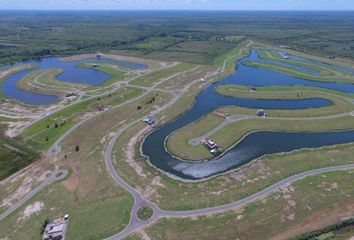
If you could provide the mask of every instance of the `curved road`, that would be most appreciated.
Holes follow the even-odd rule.
[[[188,217],[212,214],[226,211],[242,207],[260,199],[287,185],[310,176],[338,171],[350,170],[354,170],[354,164],[329,167],[325,168],[316,169],[300,173],[287,178],[280,181],[260,191],[240,200],[227,204],[209,208],[186,211],[168,211],[162,210],[156,205],[143,198],[137,191],[128,184],[119,176],[114,167],[112,161],[112,152],[115,143],[122,133],[126,131],[130,127],[134,125],[137,121],[134,121],[119,130],[112,139],[109,144],[104,156],[107,170],[116,182],[118,184],[124,188],[133,195],[135,202],[132,210],[131,211],[131,218],[127,227],[122,231],[106,239],[107,240],[116,240],[125,238],[136,231],[156,221],[161,218],[168,217]],[[150,206],[154,211],[152,218],[146,221],[142,221],[137,218],[137,210],[144,205]]]

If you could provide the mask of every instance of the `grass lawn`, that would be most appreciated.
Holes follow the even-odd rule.
[[[199,80],[205,77],[206,74],[216,69],[212,66],[209,66],[203,65],[201,66],[200,66],[194,70],[174,77],[158,85],[157,88],[159,88],[167,90],[173,90],[182,89],[187,85],[193,81],[195,80]]]
[[[97,111],[97,105],[102,104],[108,106],[112,106],[117,105],[132,98],[136,97],[142,93],[142,90],[136,88],[129,87],[125,88],[121,88],[114,93],[105,95],[98,98],[90,99],[71,106],[65,108],[51,115],[32,125],[23,132],[20,137],[31,144],[39,149],[45,150],[49,148],[60,136],[82,118],[86,114],[93,113]]]
[[[280,239],[285,239],[292,237],[309,229],[313,229],[319,226],[325,226],[328,222],[334,223],[350,212],[353,213],[353,210],[349,210],[353,203],[354,188],[351,187],[354,182],[354,171],[343,171],[310,177],[295,183],[290,186],[277,191],[264,199],[248,205],[244,208],[219,214],[211,215],[194,219],[187,218],[181,219],[163,219],[151,226],[147,227],[146,231],[151,239],[194,239],[198,238],[205,239],[233,239],[236,235],[241,239],[269,239],[276,236]]]
[[[57,183],[48,187],[3,221],[0,224],[1,237],[7,237],[10,239],[39,239],[42,224],[47,219],[52,220],[67,213],[70,215],[70,220],[68,225],[67,238],[69,240],[83,239],[81,240],[94,239],[102,239],[123,230],[129,221],[130,215],[130,210],[133,204],[133,198],[127,193],[117,187],[116,194],[118,195],[114,197],[108,197],[92,202],[78,202],[76,198],[75,194],[69,192],[63,185],[63,183]],[[37,213],[35,213],[27,218],[19,220],[24,217],[24,209],[35,202],[39,202],[43,203],[43,208]]]

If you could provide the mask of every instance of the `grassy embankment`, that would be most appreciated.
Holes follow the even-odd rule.
[[[302,86],[297,88],[284,86],[274,87],[257,87],[255,92],[251,87],[236,85],[223,85],[217,87],[216,92],[222,95],[242,98],[263,99],[280,99],[284,100],[289,99],[303,99],[320,98],[330,100],[331,105],[324,107],[311,108],[307,109],[285,110],[280,110],[268,109],[267,112],[269,117],[312,117],[332,115],[342,113],[350,112],[354,110],[354,107],[350,99],[354,99],[354,94],[344,94],[334,91],[325,91],[319,88]],[[230,115],[236,113],[241,113],[254,115],[255,111],[254,109],[243,109],[239,107],[231,107],[224,107]]]
[[[338,82],[353,83],[353,78],[344,77],[340,77],[333,75],[328,75],[324,74],[322,75],[318,74],[314,74],[304,71],[297,69],[293,69],[289,67],[282,66],[274,63],[260,62],[253,62],[247,61],[243,63],[246,65],[246,66],[264,68],[283,73],[292,76],[305,79],[317,81],[330,82]]]
[[[294,91],[292,87],[259,87],[256,92],[251,92],[248,87],[233,85],[225,85],[218,87],[217,91],[221,94],[233,96],[249,98],[278,99],[299,99],[315,97],[323,98],[332,101],[333,105],[326,107],[305,109],[301,110],[277,110],[271,109],[267,111],[269,118],[265,119],[248,119],[235,122],[228,125],[211,136],[222,148],[227,149],[247,134],[251,132],[262,130],[287,131],[314,131],[335,130],[350,129],[354,128],[352,116],[345,116],[334,118],[311,120],[307,120],[308,117],[314,117],[329,116],[344,113],[348,113],[354,110],[352,103],[341,96],[337,96],[330,92],[326,92],[316,88],[301,87]],[[205,135],[226,120],[210,113],[205,116],[194,123],[172,134],[167,141],[167,148],[173,154],[188,160],[200,160],[213,157],[203,145],[190,145],[189,140]],[[254,118],[256,110],[254,109],[237,107],[225,107],[218,110],[232,115],[237,114],[248,115],[252,118]],[[272,118],[283,118],[281,119],[270,119]],[[226,134],[232,132],[232,135]]]
[[[320,71],[320,75],[328,77],[330,76],[339,77],[343,77],[346,75],[353,78],[353,74],[338,68],[335,68],[335,66],[331,67],[325,64],[323,64],[327,62],[322,60],[323,63],[321,63],[321,59],[319,63],[314,63],[306,61],[291,59],[290,58],[286,59],[279,55],[279,53],[274,51],[266,50],[262,49],[264,50],[258,50],[257,53],[258,53],[260,58],[267,60],[272,60],[276,61],[290,64],[304,67],[315,70]],[[332,65],[341,65],[342,63],[338,61],[332,61]],[[298,56],[298,53],[296,53],[295,56]],[[305,57],[305,58],[310,59],[312,58]],[[346,66],[349,68],[351,67]]]
[[[105,95],[97,98],[87,100],[67,107],[43,119],[27,128],[21,135],[20,137],[33,146],[39,149],[44,150],[48,149],[62,134],[79,121],[86,115],[93,114],[98,111],[97,106],[100,104],[110,107],[117,105],[140,95],[143,91],[139,89],[131,87],[121,88],[114,93]]]
[[[36,65],[30,64],[26,64],[24,65],[18,66],[10,68],[11,67],[5,68],[0,70],[0,86],[2,86],[4,80],[6,79],[12,75],[29,69],[33,69],[37,67]],[[8,99],[1,90],[0,92],[0,100],[3,100]]]
[[[85,68],[93,68],[111,75],[112,76],[102,84],[98,86],[93,86],[88,84],[84,84],[71,82],[59,81],[54,78],[61,73],[62,73],[62,69],[56,68],[50,68],[36,71],[29,74],[24,77],[17,82],[18,87],[27,91],[33,92],[37,92],[47,94],[55,94],[57,95],[66,93],[73,90],[73,88],[78,89],[85,91],[93,90],[107,86],[119,81],[125,80],[127,77],[133,76],[129,69],[118,65],[103,63],[87,62],[89,63],[84,63],[78,64],[78,67]],[[92,67],[95,65],[96,67]]]
[[[278,46],[273,46],[270,48],[286,53],[296,56],[297,56],[313,60],[320,62],[329,64],[334,65],[336,65],[348,68],[353,68],[352,64],[352,60],[345,58],[332,58],[327,56],[319,55],[312,55],[306,52],[302,51],[298,51],[290,49],[279,48]],[[284,59],[277,53],[272,51],[271,56],[273,58],[279,58]],[[269,48],[269,46],[264,46],[260,48]]]
[[[353,171],[341,171],[306,178],[276,192],[267,197],[262,200],[252,203],[241,209],[194,219],[189,218],[179,219],[163,219],[145,230],[151,239],[193,239],[197,238],[208,239],[231,239],[237,236],[243,239],[270,239],[273,237],[279,237],[276,239],[287,239],[305,231],[313,230],[320,226],[323,226],[338,221],[354,212],[351,208],[354,202],[352,197],[354,193],[352,186],[354,182]]]
[[[61,95],[68,92],[73,88],[76,88],[84,90],[90,86],[82,84],[70,83],[62,81],[55,80],[55,76],[56,76],[62,72],[63,69],[53,68],[51,69],[45,69],[32,72],[22,78],[16,83],[17,87],[26,91],[40,93],[44,94]]]

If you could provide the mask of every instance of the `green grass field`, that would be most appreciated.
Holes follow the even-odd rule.
[[[22,169],[38,159],[39,155],[34,150],[30,149],[25,146],[19,144],[12,140],[7,138],[1,137],[0,142],[0,180],[2,180]]]
[[[153,72],[140,77],[132,81],[131,84],[135,85],[148,87],[153,85],[159,81],[160,80],[170,77],[175,74],[179,74],[181,72],[191,70],[195,65],[187,63],[179,63],[177,65]]]

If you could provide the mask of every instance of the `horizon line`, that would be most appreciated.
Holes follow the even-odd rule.
[[[15,9],[17,8],[9,9],[1,9],[0,7],[0,11],[216,11],[225,12],[246,11],[264,11],[262,12],[271,11],[280,11],[295,12],[308,11],[329,12],[341,12],[345,11],[349,12],[354,11],[354,9],[337,9],[333,10],[323,9],[230,9],[232,10],[224,9],[166,9],[162,8],[150,9],[151,8],[143,9],[90,9],[53,9],[40,9],[36,8],[30,9],[31,8],[25,9]]]

